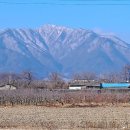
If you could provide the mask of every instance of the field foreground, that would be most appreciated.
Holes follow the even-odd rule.
[[[30,129],[32,130],[39,129],[58,130],[71,130],[69,129],[76,130],[98,130],[102,129],[107,130],[116,130],[114,129],[121,130],[130,130],[130,108],[128,107],[113,107],[96,107],[92,108],[88,107],[82,108],[61,108],[34,106],[17,106],[15,107],[0,107],[0,129],[17,130]]]

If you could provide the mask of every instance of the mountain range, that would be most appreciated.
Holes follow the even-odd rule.
[[[130,44],[127,43],[119,38],[115,36],[109,35],[103,35],[93,32],[95,31],[80,28],[78,29],[70,28],[62,26],[50,25],[45,25],[41,27],[36,29],[6,29],[0,30],[0,72],[13,72],[18,73],[24,71],[30,71],[39,76],[46,76],[52,72],[58,72],[68,76],[74,73],[83,72],[94,72],[98,74],[120,71],[125,64],[130,64]]]

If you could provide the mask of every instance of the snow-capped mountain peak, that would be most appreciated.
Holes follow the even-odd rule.
[[[67,74],[78,72],[90,71],[98,73],[104,73],[110,71],[116,71],[120,70],[123,65],[130,63],[130,45],[125,42],[119,38],[115,36],[109,35],[101,35],[91,30],[81,28],[77,29],[62,26],[52,25],[47,24],[37,29],[6,29],[0,31],[0,72],[4,72],[11,71],[17,72],[27,70],[32,71],[37,74],[42,75],[46,75],[51,72],[59,72]]]

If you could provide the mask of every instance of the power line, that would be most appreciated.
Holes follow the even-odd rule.
[[[68,1],[73,2],[130,2],[130,0],[61,0],[59,1],[70,2]]]
[[[84,1],[89,2],[87,1],[91,2],[92,1],[97,2],[95,1],[100,2],[111,2],[109,1],[113,2],[117,1],[118,2],[122,2],[129,1],[130,3],[130,0],[58,0],[61,1],[82,1],[86,2]]]
[[[3,1],[1,2],[0,3],[0,4],[13,5],[77,5],[81,6],[90,5],[130,5],[130,3],[59,3],[53,2],[48,3],[50,2],[6,2],[8,1],[4,2]],[[96,2],[97,1],[97,2],[102,1],[102,2],[104,1],[102,0],[80,0],[82,1],[91,2],[89,1],[93,2],[92,1]],[[70,2],[75,1],[81,1],[79,0],[61,0],[64,1],[72,1]],[[106,2],[111,1],[112,2],[112,1],[112,0],[105,0],[104,2]],[[121,0],[113,0],[113,1],[114,2],[115,1],[123,1]],[[123,0],[126,1],[130,1],[128,0]]]
[[[34,5],[38,4],[41,5],[39,4],[48,5],[52,4],[56,4],[58,3],[53,3],[41,2],[2,2],[4,1],[0,2],[0,4],[11,4],[9,5],[14,4],[18,4],[23,5],[21,4],[26,5],[34,4]]]

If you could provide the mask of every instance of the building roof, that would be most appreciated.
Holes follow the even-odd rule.
[[[130,83],[101,83],[101,87],[104,88],[129,88],[130,87]]]
[[[7,85],[2,85],[0,86],[0,90],[15,90],[17,87],[13,85],[9,84],[5,84]]]

